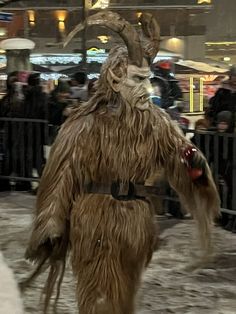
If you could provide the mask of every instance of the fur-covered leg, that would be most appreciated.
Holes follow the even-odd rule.
[[[71,238],[72,264],[75,275],[78,279],[77,294],[79,309],[81,314],[134,314],[134,309],[135,297],[139,284],[141,274],[150,259],[154,248],[155,238],[155,231],[153,213],[148,203],[140,200],[123,202],[115,200],[112,197],[99,195],[88,195],[78,201],[77,208],[73,208],[71,220]]]
[[[138,262],[138,267],[136,267],[134,263],[130,269],[127,261],[124,261],[125,264],[121,265],[120,261],[113,258],[105,257],[106,258],[97,260],[96,258],[87,268],[86,266],[78,272],[78,284],[77,291],[79,311],[82,314],[134,314],[134,309],[135,297],[139,284],[139,280],[142,270]],[[90,275],[90,272],[93,267],[94,273]]]

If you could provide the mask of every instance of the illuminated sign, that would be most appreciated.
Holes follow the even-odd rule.
[[[105,53],[105,49],[100,49],[96,47],[92,47],[87,50],[89,52],[103,53]]]

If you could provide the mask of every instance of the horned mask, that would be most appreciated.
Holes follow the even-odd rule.
[[[151,73],[150,70],[150,65],[153,59],[156,55],[159,49],[160,37],[160,29],[158,24],[152,15],[144,12],[139,18],[142,31],[140,35],[131,24],[124,19],[119,14],[109,11],[103,11],[89,17],[84,23],[78,24],[66,38],[64,44],[65,47],[76,34],[87,26],[97,25],[104,26],[119,34],[119,35],[123,40],[127,48],[117,47],[111,50],[107,62],[103,66],[107,71],[102,71],[101,75],[105,72],[107,82],[115,93],[120,93],[121,97],[133,106],[139,104],[144,105],[148,99],[151,87],[149,79]]]

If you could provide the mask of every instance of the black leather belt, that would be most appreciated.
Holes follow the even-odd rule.
[[[112,195],[113,198],[121,201],[125,201],[139,199],[145,199],[146,197],[153,196],[162,196],[166,195],[164,189],[158,186],[147,186],[140,184],[135,184],[131,182],[123,183],[119,181],[115,181],[110,184],[96,183],[90,183],[86,188],[86,192],[92,194],[103,194]]]

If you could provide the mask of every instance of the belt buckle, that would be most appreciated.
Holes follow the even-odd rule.
[[[124,183],[119,180],[116,181],[112,182],[111,187],[111,194],[113,198],[122,201],[126,201],[133,200],[137,198],[135,194],[135,186],[131,181]]]

